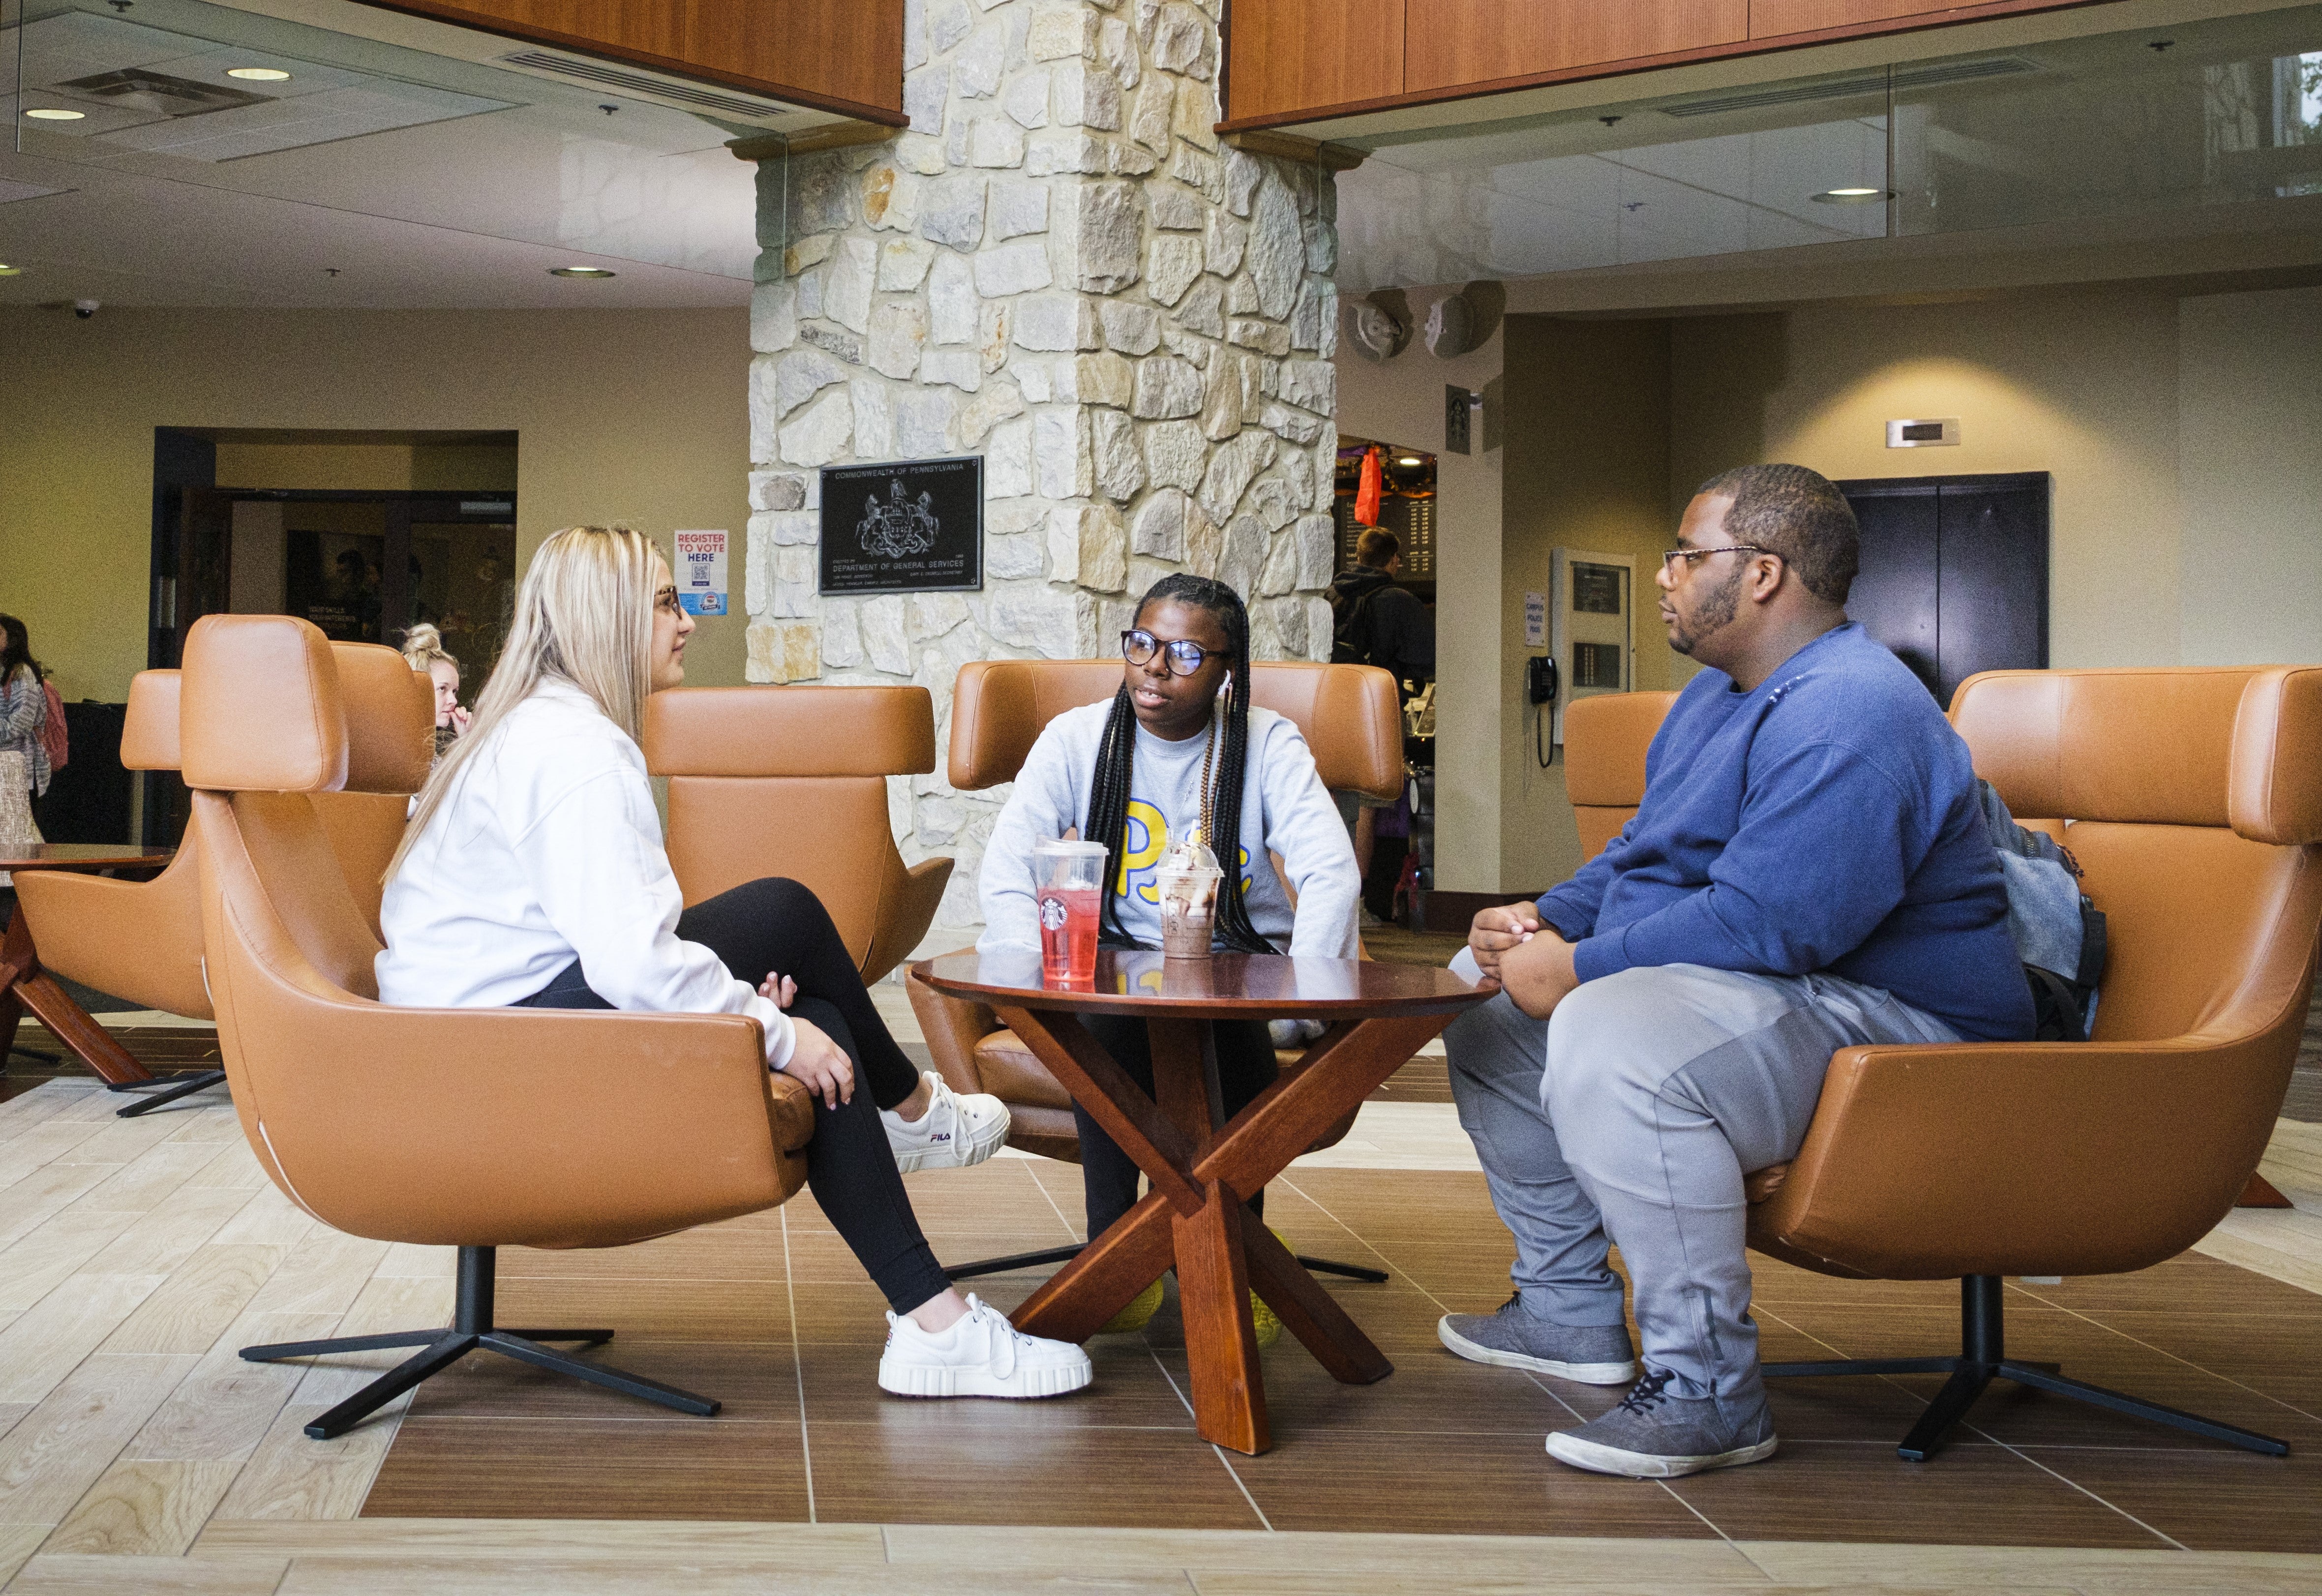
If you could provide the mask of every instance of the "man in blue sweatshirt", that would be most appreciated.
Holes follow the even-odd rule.
[[[1849,505],[1826,479],[1796,465],[1760,465],[1714,477],[1692,499],[1658,580],[1670,646],[1701,663],[1650,745],[1641,811],[1605,851],[1538,902],[1482,911],[1471,928],[1470,953],[1501,993],[1446,1033],[1454,1098],[1517,1247],[1513,1297],[1496,1314],[1445,1317],[1439,1336],[1459,1356],[1601,1384],[1637,1383],[1602,1418],[1547,1437],[1550,1455],[1577,1467],[1644,1478],[1759,1462],[1778,1445],[1760,1373],[1745,1243],[1744,1175],[1796,1155],[1833,1051],[1851,1045],[2029,1038],[2033,1008],[2008,929],[2003,875],[1979,813],[1969,752],[1918,679],[1843,613],[1858,562],[1858,532]],[[1607,1266],[1608,1239],[1623,1251],[1642,1344],[1641,1377],[1623,1321],[1622,1281]]]

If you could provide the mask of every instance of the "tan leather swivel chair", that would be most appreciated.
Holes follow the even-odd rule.
[[[351,1235],[459,1248],[457,1313],[449,1328],[248,1347],[242,1356],[259,1362],[407,1345],[424,1350],[306,1427],[310,1437],[332,1437],[472,1350],[487,1349],[697,1415],[716,1411],[717,1402],[547,1350],[544,1340],[602,1344],[611,1330],[503,1330],[492,1319],[496,1247],[611,1247],[777,1205],[802,1184],[813,1114],[804,1088],[764,1068],[760,1026],[746,1017],[389,1008],[376,1002],[372,960],[380,949],[339,868],[312,794],[411,791],[426,773],[424,738],[350,738],[349,725],[367,719],[356,672],[343,672],[319,630],[290,616],[209,616],[190,631],[185,655],[180,738],[202,863],[203,938],[224,1059],[244,1132],[267,1176],[303,1210]]]
[[[15,889],[44,971],[145,1008],[198,1019],[214,1017],[202,977],[198,862],[190,836],[159,875],[142,882],[69,872],[23,872]],[[121,748],[122,763],[130,771],[175,771],[178,767],[178,672],[151,670],[133,677]],[[122,1117],[136,1117],[221,1081],[223,1072],[203,1071],[155,1082],[130,1081],[114,1090],[140,1091],[138,1099],[118,1111]]]
[[[667,849],[688,907],[754,879],[786,876],[809,888],[827,910],[866,984],[881,980],[918,945],[934,918],[954,864],[947,857],[905,866],[891,834],[886,777],[931,773],[936,766],[932,699],[919,687],[798,686],[682,689],[654,694],[648,701],[643,745],[650,772],[668,779]]]
[[[1636,813],[1646,786],[1645,759],[1650,743],[1678,695],[1672,691],[1594,696],[1573,703],[1566,711],[1567,786],[1576,814],[1584,858],[1592,858],[1610,844]],[[2244,1208],[2288,1208],[2294,1205],[2260,1174],[2252,1172],[2235,1206]],[[1787,1163],[1751,1175],[1751,1199],[1760,1200],[1776,1187],[1790,1167]]]
[[[1390,800],[1403,784],[1401,711],[1394,680],[1385,670],[1360,665],[1265,662],[1252,667],[1252,701],[1295,722],[1312,751],[1325,787]],[[965,665],[954,689],[948,778],[959,790],[977,790],[1013,780],[1047,723],[1069,708],[1110,699],[1122,682],[1122,663],[1111,661],[987,661]],[[1078,1139],[1070,1095],[988,1007],[945,997],[912,976],[906,987],[937,1068],[955,1091],[992,1093],[1009,1104],[1011,1147],[1040,1155],[1077,1163]],[[959,1266],[949,1272],[959,1279],[1065,1260],[1078,1250],[1065,1247]],[[1381,1271],[1303,1257],[1307,1266],[1373,1281],[1386,1279]],[[1315,1144],[1315,1151],[1337,1144],[1354,1123],[1351,1113]]]
[[[23,872],[18,895],[45,970],[143,1008],[197,1019],[215,1018],[203,976],[197,843],[190,829],[168,866],[151,881],[135,882],[69,872]],[[400,794],[333,793],[314,795],[343,871],[376,934],[382,871],[402,835],[406,798]],[[179,767],[179,670],[141,671],[133,680],[120,757],[127,770],[176,771]],[[394,735],[414,712],[400,700],[433,707],[425,679],[412,671],[397,651],[377,645],[343,643],[331,645],[341,671],[359,676],[371,689],[361,701],[389,707],[383,725],[355,729]],[[227,1080],[222,1069],[167,1077],[157,1090],[143,1091],[143,1081],[114,1089],[142,1090],[139,1099],[118,1111],[123,1117],[140,1116]]]
[[[1673,691],[1595,694],[1571,702],[1564,711],[1565,776],[1568,798],[1574,807],[1583,860],[1592,859],[1608,845],[1636,814],[1646,785],[1645,757],[1651,741],[1678,695]]]
[[[1959,688],[1951,713],[1982,775],[2025,823],[2059,832],[2086,871],[2082,887],[2108,917],[2109,960],[2091,1042],[1851,1047],[1835,1054],[1800,1154],[1750,1215],[1751,1245],[1818,1272],[1864,1279],[1962,1281],[1962,1343],[1959,1355],[1768,1365],[1768,1376],[1942,1372],[1951,1377],[1898,1450],[1924,1460],[1995,1377],[2279,1455],[2283,1443],[2062,1377],[2052,1365],[2018,1361],[2004,1346],[2004,1277],[2106,1274],[2143,1269],[2180,1254],[2226,1217],[2268,1145],[2306,1020],[2322,916],[2322,667],[2290,668],[2009,671],[1972,676]]]

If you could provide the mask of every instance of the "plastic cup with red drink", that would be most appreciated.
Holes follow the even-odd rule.
[[[1066,840],[1038,842],[1033,849],[1037,906],[1041,932],[1043,980],[1046,985],[1087,985],[1093,981],[1106,848],[1099,843]]]

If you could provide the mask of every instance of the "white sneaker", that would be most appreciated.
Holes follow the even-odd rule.
[[[880,1115],[900,1173],[930,1170],[969,1167],[987,1160],[1004,1144],[1010,1126],[1010,1113],[1001,1099],[989,1094],[955,1094],[935,1072],[923,1072],[932,1092],[927,1111],[916,1121],[904,1121],[894,1110],[881,1110]]]
[[[1079,1345],[1021,1334],[1001,1314],[971,1293],[968,1314],[940,1334],[928,1334],[908,1318],[888,1313],[890,1334],[879,1364],[879,1388],[898,1395],[935,1398],[973,1396],[1014,1399],[1039,1399],[1065,1394],[1085,1387],[1093,1380],[1091,1360]]]

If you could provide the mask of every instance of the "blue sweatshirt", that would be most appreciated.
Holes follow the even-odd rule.
[[[1705,668],[1683,690],[1647,752],[1647,787],[1639,813],[1604,852],[1538,902],[1542,918],[1577,945],[1574,962],[1583,981],[1632,967],[1687,963],[1780,977],[1823,971],[1885,990],[1974,1040],[2028,1040],[2034,1030],[2032,1002],[2009,931],[2002,870],[1980,815],[1969,752],[1921,684],[1890,652],[1850,623],[1808,643],[1747,694],[1723,672]]]

